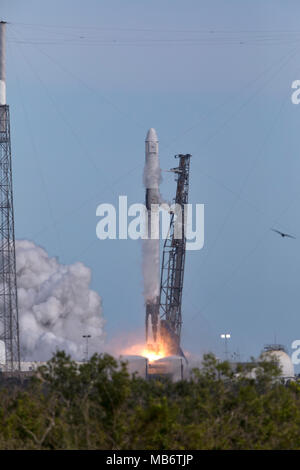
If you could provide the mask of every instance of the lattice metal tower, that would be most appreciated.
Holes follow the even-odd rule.
[[[180,345],[180,340],[182,321],[181,308],[185,260],[186,246],[186,236],[185,232],[186,220],[186,205],[188,201],[189,180],[190,154],[185,155],[179,154],[179,166],[171,170],[177,175],[177,187],[175,201],[175,213],[173,212],[171,216],[169,235],[166,239],[164,245],[161,274],[159,316],[160,314],[160,340],[169,354],[183,355]]]
[[[5,344],[5,369],[8,371],[20,371],[20,357],[19,336],[18,313],[15,246],[14,221],[11,155],[10,128],[9,106],[6,103],[5,59],[5,36],[6,22],[0,22],[0,340]]]

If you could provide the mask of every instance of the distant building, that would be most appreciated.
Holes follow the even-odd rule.
[[[279,366],[281,369],[281,373],[280,377],[286,380],[291,379],[295,379],[294,365],[284,346],[279,344],[271,344],[265,346],[263,351],[261,357],[268,359],[269,357],[278,361]]]

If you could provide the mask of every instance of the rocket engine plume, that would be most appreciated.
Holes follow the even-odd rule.
[[[155,129],[150,128],[147,134],[145,144],[145,153],[144,184],[146,191],[146,201],[148,228],[148,237],[143,240],[142,250],[143,256],[144,295],[146,310],[146,342],[148,342],[149,334],[149,321],[151,318],[152,333],[152,337],[155,344],[157,337],[159,299],[160,279],[159,250],[159,213],[154,214],[158,209],[160,198],[159,186],[161,181],[161,173],[158,154],[158,139]]]

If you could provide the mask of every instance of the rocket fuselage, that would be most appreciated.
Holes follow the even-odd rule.
[[[144,181],[146,189],[146,206],[148,211],[151,211],[151,204],[159,204],[159,198],[160,200],[159,192],[160,174],[160,170],[158,152],[158,141],[156,132],[152,127],[148,132],[146,137],[145,146],[145,162]]]
[[[143,241],[144,245],[144,273],[145,291],[146,317],[146,341],[148,341],[149,321],[151,318],[152,336],[155,343],[157,338],[158,321],[160,277],[159,250],[159,215],[158,211],[160,200],[159,186],[161,177],[158,153],[158,139],[155,131],[152,127],[147,134],[145,144],[145,158],[144,183],[146,190],[146,198],[145,202],[148,214],[148,237]]]

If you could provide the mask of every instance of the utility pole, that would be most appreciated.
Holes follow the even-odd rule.
[[[88,362],[89,357],[88,346],[88,342],[90,337],[91,339],[91,335],[85,335],[81,336],[86,340],[86,349],[85,354],[86,358],[85,356],[85,361]]]
[[[220,337],[225,340],[225,360],[228,360],[228,339],[232,338],[230,337],[232,336],[228,333],[224,334],[221,334]]]
[[[13,199],[10,127],[9,107],[6,103],[6,84],[5,61],[5,42],[6,22],[0,20],[0,341],[4,342],[5,348],[5,370],[11,372],[16,371],[20,371],[20,357],[19,334],[18,311],[15,248],[14,218]]]

